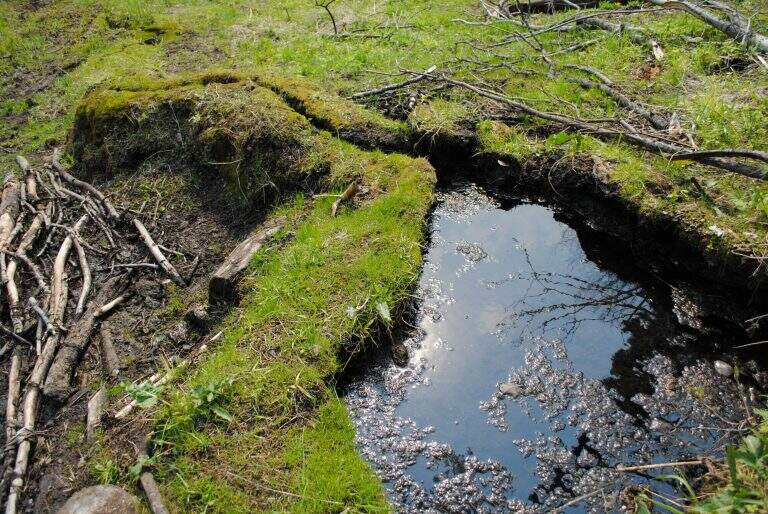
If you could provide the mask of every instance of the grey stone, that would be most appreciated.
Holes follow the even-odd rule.
[[[733,375],[733,367],[729,364],[725,362],[720,360],[715,360],[714,365],[715,371],[720,375],[725,377],[729,377]]]
[[[503,394],[507,395],[513,398],[517,398],[523,395],[523,388],[519,385],[515,383],[502,383],[499,387],[499,391]]]
[[[58,510],[57,514],[138,514],[138,500],[135,496],[116,486],[108,485],[101,485],[84,488],[72,495],[62,507]]]

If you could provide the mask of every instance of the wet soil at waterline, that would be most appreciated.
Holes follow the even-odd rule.
[[[725,349],[743,341],[744,333],[696,314],[695,293],[676,287],[633,266],[630,255],[615,241],[606,241],[585,228],[574,229],[549,207],[521,200],[499,202],[471,183],[458,183],[439,193],[418,294],[420,300],[415,326],[405,343],[411,357],[406,367],[395,365],[386,349],[346,375],[342,389],[357,426],[359,450],[386,483],[395,509],[406,512],[542,512],[557,508],[584,494],[587,498],[567,508],[567,512],[611,511],[621,509],[622,492],[630,485],[651,483],[658,492],[674,494],[671,486],[653,477],[670,469],[622,473],[615,466],[665,462],[720,455],[744,415],[743,398],[751,393],[750,385],[719,373],[714,364],[718,358],[731,362]]]

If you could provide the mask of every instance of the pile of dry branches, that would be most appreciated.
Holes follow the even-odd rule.
[[[166,249],[156,243],[140,218],[142,214],[125,208],[116,208],[101,191],[71,175],[62,165],[55,152],[49,163],[39,169],[33,169],[23,157],[16,157],[23,177],[5,176],[0,204],[0,270],[5,291],[0,329],[7,337],[0,355],[10,355],[5,423],[6,441],[0,494],[7,495],[6,514],[15,514],[24,487],[34,440],[38,434],[38,418],[42,401],[63,402],[71,393],[70,383],[93,336],[100,333],[102,364],[106,376],[114,376],[118,371],[118,361],[105,320],[113,311],[130,298],[132,279],[138,273],[162,273],[182,288],[187,284],[163,253]]]

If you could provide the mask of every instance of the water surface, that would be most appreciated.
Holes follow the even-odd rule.
[[[630,255],[615,243],[594,243],[561,221],[545,206],[522,202],[503,206],[472,184],[461,184],[439,195],[418,294],[421,299],[415,330],[406,342],[411,356],[409,365],[401,369],[383,354],[345,387],[345,394],[357,426],[359,448],[387,484],[391,499],[398,510],[413,512],[539,512],[562,506],[578,496],[589,495],[585,500],[567,508],[567,512],[608,511],[620,508],[619,494],[628,484],[650,482],[663,493],[674,494],[672,488],[652,478],[657,471],[633,474],[616,472],[615,466],[683,460],[718,451],[730,433],[731,423],[743,418],[737,383],[714,373],[710,339],[676,307],[683,292],[674,290],[632,268]]]

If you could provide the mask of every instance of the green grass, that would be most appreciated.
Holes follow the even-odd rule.
[[[427,165],[405,157],[374,155],[365,170],[365,181],[382,189],[382,195],[355,209],[344,208],[337,218],[329,218],[331,198],[309,205],[301,195],[289,206],[278,209],[274,216],[294,219],[302,213],[300,223],[290,229],[294,238],[283,248],[261,256],[253,266],[243,307],[231,315],[223,345],[188,375],[158,423],[158,439],[167,443],[168,494],[189,509],[203,508],[201,502],[217,512],[279,509],[317,512],[339,503],[369,512],[387,510],[379,482],[353,452],[353,433],[345,412],[327,381],[339,370],[338,356],[342,345],[366,339],[380,322],[378,303],[394,308],[407,296],[419,273],[425,214],[431,201],[432,173]],[[234,381],[222,400],[222,407],[235,418],[227,427],[221,421],[196,418],[187,391],[221,379],[228,376]],[[229,504],[233,481],[252,493],[237,510]],[[301,498],[279,495],[272,499],[252,483],[271,489],[300,492]],[[189,484],[205,485],[204,500],[189,493]],[[347,312],[349,307],[360,307],[351,318]],[[337,474],[334,462],[347,471]],[[299,451],[306,462],[298,466]],[[283,458],[274,454],[282,446]]]

